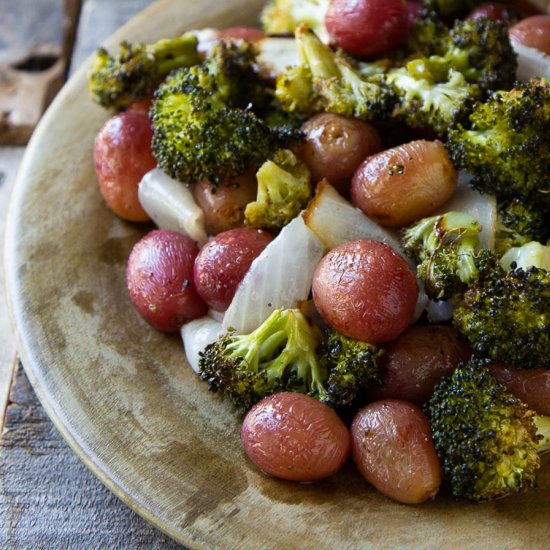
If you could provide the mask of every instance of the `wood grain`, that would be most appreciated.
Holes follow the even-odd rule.
[[[68,60],[69,48],[79,9],[80,0],[0,0],[0,12],[3,16],[0,20],[0,144],[26,144],[42,114],[63,83]]]

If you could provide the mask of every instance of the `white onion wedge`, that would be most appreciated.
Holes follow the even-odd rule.
[[[232,327],[239,333],[249,333],[258,327],[275,309],[298,307],[299,303],[307,299],[311,288],[313,273],[324,253],[324,247],[317,237],[305,224],[301,214],[283,228],[279,235],[273,240],[253,262],[245,277],[241,282],[233,299],[224,317],[223,324],[224,331]]]
[[[518,57],[518,63],[517,78],[521,81],[525,82],[532,78],[537,76],[547,78],[545,79],[550,80],[550,56],[536,49],[518,43],[512,42],[512,46]]]
[[[199,364],[200,354],[207,346],[215,341],[223,333],[221,322],[215,320],[208,316],[205,316],[187,323],[182,327],[181,332],[185,354],[188,362],[192,369],[197,373],[199,372]]]
[[[331,249],[346,242],[365,239],[379,241],[389,245],[396,251],[403,255],[410,265],[414,265],[412,261],[405,255],[400,243],[390,232],[380,226],[369,218],[360,210],[356,208],[339,194],[327,181],[324,180],[317,185],[316,195],[304,213],[304,219],[306,224],[319,238],[327,250]]]
[[[153,169],[144,176],[139,184],[138,193],[139,201],[144,209],[160,229],[177,231],[190,237],[201,246],[207,241],[203,211],[196,203],[188,186],[171,178],[159,169]]]
[[[467,213],[475,217],[482,227],[482,230],[479,235],[479,248],[485,248],[494,249],[497,218],[497,211],[496,200],[494,196],[481,193],[468,184],[472,176],[465,172],[460,172],[457,188],[453,196],[436,214],[441,214],[452,211],[458,211]]]

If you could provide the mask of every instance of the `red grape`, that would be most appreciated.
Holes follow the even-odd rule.
[[[325,19],[326,26],[332,42],[346,51],[357,56],[383,56],[398,45],[407,36],[408,24],[408,17],[407,4],[405,0],[331,0]]]
[[[315,305],[324,321],[335,330],[349,337],[374,343],[386,342],[397,337],[410,323],[414,312],[419,291],[415,276],[405,260],[389,246],[381,242],[364,240],[348,242],[333,249],[321,260],[315,271],[313,281],[313,297]]]
[[[273,239],[273,235],[266,231],[253,228],[236,228],[218,234],[202,247],[195,261],[194,268],[194,282],[200,296],[210,307],[218,311],[225,311],[231,302],[240,282],[245,275],[253,261]]]
[[[431,436],[430,424],[420,408],[404,401],[391,400],[373,402],[359,412],[352,423],[352,456],[359,470],[366,479],[386,496],[403,503],[414,504],[423,502],[437,495],[441,482],[440,465]]]
[[[335,412],[329,406],[301,393],[281,392],[265,398],[254,406],[247,415],[242,426],[241,439],[246,454],[258,467],[267,473],[279,478],[296,481],[314,481],[330,476],[340,469],[350,454],[350,434],[348,429]]]
[[[156,161],[151,150],[152,131],[149,118],[141,113],[133,112],[124,112],[110,118],[103,127],[96,137],[94,144],[94,164],[100,190],[110,208],[121,218],[131,221],[145,221],[150,218],[140,205],[138,198],[138,185],[144,175],[156,166]]]
[[[193,282],[193,267],[198,248],[195,242],[187,236],[174,231],[157,230],[149,233],[135,245],[129,257],[127,271],[127,282],[131,300],[140,315],[151,325],[161,331],[177,332],[183,324],[206,314],[207,306],[198,295]]]

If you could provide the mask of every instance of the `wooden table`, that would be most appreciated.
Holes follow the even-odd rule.
[[[0,292],[0,385],[0,424],[3,428],[0,441],[0,548],[181,548],[176,543],[145,522],[108,491],[78,460],[56,431],[38,401],[15,354],[14,338],[6,313],[5,295]],[[18,81],[11,98],[26,87],[25,93],[35,98],[54,94],[65,74],[70,74],[97,46],[100,42],[153,0],[0,0],[0,65],[6,52],[23,58],[13,64],[25,65],[25,69],[42,69],[29,75],[31,83]],[[0,243],[4,241],[4,228],[9,197],[24,150],[24,146],[0,145]],[[14,123],[13,131],[0,133],[0,143],[22,143],[28,138],[38,100],[18,102],[24,112]],[[0,286],[3,291],[4,277],[0,264]],[[27,78],[27,71],[22,71],[22,78]],[[27,47],[29,54],[23,54]]]

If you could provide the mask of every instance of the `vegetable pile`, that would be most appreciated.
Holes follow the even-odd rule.
[[[542,453],[550,449],[550,64],[549,15],[532,15],[525,3],[440,0],[271,0],[261,14],[262,30],[242,28],[197,31],[149,45],[123,43],[116,57],[100,48],[90,73],[90,93],[96,102],[115,111],[95,139],[94,160],[100,190],[113,213],[130,222],[154,222],[157,227],[136,244],[128,260],[127,281],[131,301],[142,318],[159,331],[181,333],[188,362],[210,391],[223,393],[244,417],[241,434],[243,449],[253,463],[272,476],[295,481],[314,481],[335,474],[351,456],[363,478],[391,499],[412,505],[434,498],[442,486],[458,498],[485,501],[534,487]]]

